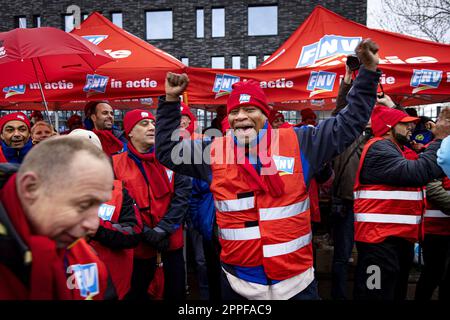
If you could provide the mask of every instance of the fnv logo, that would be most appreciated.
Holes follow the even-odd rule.
[[[5,42],[2,40],[0,40],[0,58],[3,58],[7,56],[6,50],[3,44]]]
[[[96,263],[92,263],[90,264],[82,264],[70,265],[67,269],[67,273],[71,274],[68,278],[66,282],[68,289],[76,289],[80,290],[80,295],[86,298],[90,298],[100,293],[99,282],[98,268]]]
[[[324,92],[329,92],[333,91],[335,81],[336,77],[336,73],[329,72],[323,71],[312,71],[309,78],[307,86],[307,90],[311,92],[309,97],[311,97]]]
[[[412,92],[413,94],[424,90],[431,89],[435,89],[439,87],[442,77],[443,71],[423,69],[418,70],[414,68],[413,73],[411,78],[410,85],[414,88]]]
[[[239,98],[239,102],[242,103],[248,103],[250,101],[251,97],[249,94],[241,94]]]
[[[272,157],[274,161],[280,176],[294,173],[295,158],[275,155]]]
[[[11,86],[3,88],[3,92],[5,93],[5,98],[6,98],[19,94],[25,94],[26,88],[26,86],[24,85],[18,85],[14,86]]]
[[[86,83],[83,89],[83,91],[87,92],[91,92],[104,93],[106,90],[107,85],[109,78],[110,77],[93,74],[88,74],[86,77]]]
[[[350,54],[354,54],[354,50],[362,39],[361,37],[351,37],[332,35],[325,35],[317,42],[307,45],[302,48],[301,54],[297,63],[297,68],[310,66],[314,66],[315,63],[321,60],[326,59],[327,62],[333,59],[341,56],[345,56]]]
[[[101,42],[108,38],[108,35],[87,35],[85,36],[81,36],[85,39],[89,41],[95,45],[99,45]]]
[[[226,74],[217,74],[214,83],[213,89],[212,91],[216,93],[215,99],[216,98],[217,100],[217,98],[231,93],[233,84],[240,81],[240,77],[230,75]]]
[[[115,210],[115,206],[110,205],[106,204],[103,204],[99,206],[98,213],[99,218],[100,218],[105,221],[111,221],[113,215]]]

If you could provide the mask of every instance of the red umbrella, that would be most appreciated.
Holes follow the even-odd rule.
[[[44,103],[47,108],[45,99],[40,82],[48,82],[63,79],[71,79],[86,75],[86,73],[93,72],[100,66],[114,60],[101,49],[79,36],[51,27],[38,28],[28,29],[20,28],[0,33],[0,87],[20,85],[37,82],[39,85]]]

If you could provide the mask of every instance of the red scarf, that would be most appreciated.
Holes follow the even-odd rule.
[[[123,149],[123,143],[116,137],[114,135],[111,130],[101,130],[93,129],[92,131],[98,136],[100,141],[102,145],[103,151],[111,157],[113,154],[117,153]]]
[[[247,176],[250,187],[253,191],[258,191],[258,190],[270,193],[271,196],[276,197],[281,197],[284,193],[284,183],[279,175],[277,170],[271,170],[270,174],[265,174],[259,175],[254,167],[250,162],[248,157],[245,154],[245,150],[234,142],[234,156],[237,164],[243,174]],[[258,155],[258,159],[266,159],[266,161],[261,161],[261,172],[264,173],[264,169],[272,168],[276,168],[274,161],[270,153],[271,141],[271,133],[272,129],[270,125],[268,125],[266,135],[261,138],[267,138],[267,148],[260,142],[255,146],[250,148],[249,151]]]
[[[136,157],[140,160],[144,169],[151,189],[154,196],[158,199],[163,197],[170,192],[172,192],[172,186],[169,180],[166,172],[166,168],[157,161],[154,152],[143,154],[136,150],[130,141],[127,146],[129,151]]]
[[[55,242],[47,237],[32,234],[28,221],[22,208],[16,192],[16,174],[14,174],[5,185],[0,194],[0,200],[3,204],[8,214],[9,218],[19,235],[31,251],[32,255],[32,261],[31,274],[28,295],[29,299],[47,300],[54,299],[70,299],[71,297],[69,290],[66,285],[66,277],[62,258],[58,254]]]

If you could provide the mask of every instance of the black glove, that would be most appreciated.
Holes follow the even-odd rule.
[[[144,231],[142,235],[143,237],[144,242],[155,248],[157,250],[161,252],[161,251],[165,251],[168,249],[169,245],[169,233],[158,227],[156,227],[152,229],[149,228]]]

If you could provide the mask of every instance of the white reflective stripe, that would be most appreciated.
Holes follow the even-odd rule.
[[[311,242],[312,238],[312,233],[308,233],[308,234],[300,237],[291,241],[282,243],[267,245],[263,245],[263,256],[269,258],[267,257],[272,257],[287,254],[294,252],[299,249],[306,246]]]
[[[260,215],[260,220],[263,221],[273,220],[287,218],[297,215],[306,211],[309,207],[309,197],[305,200],[291,205],[281,207],[263,208],[259,209]]]
[[[254,208],[254,197],[246,197],[246,198],[227,200],[225,200],[215,201],[215,205],[218,211],[224,212],[237,211],[247,210],[253,208]]]
[[[354,199],[375,199],[396,200],[423,200],[423,193],[420,191],[392,191],[370,190],[361,190],[354,192]]]
[[[390,214],[368,213],[355,213],[355,221],[360,222],[388,223],[409,224],[419,224],[421,221],[421,216],[406,215],[396,214]]]
[[[442,211],[438,210],[426,210],[424,217],[441,218],[450,218],[450,216],[443,213]]]
[[[243,228],[231,229],[223,229],[219,228],[219,234],[222,239],[227,240],[248,240],[257,239],[261,238],[260,231],[258,226],[254,226],[256,227]]]

